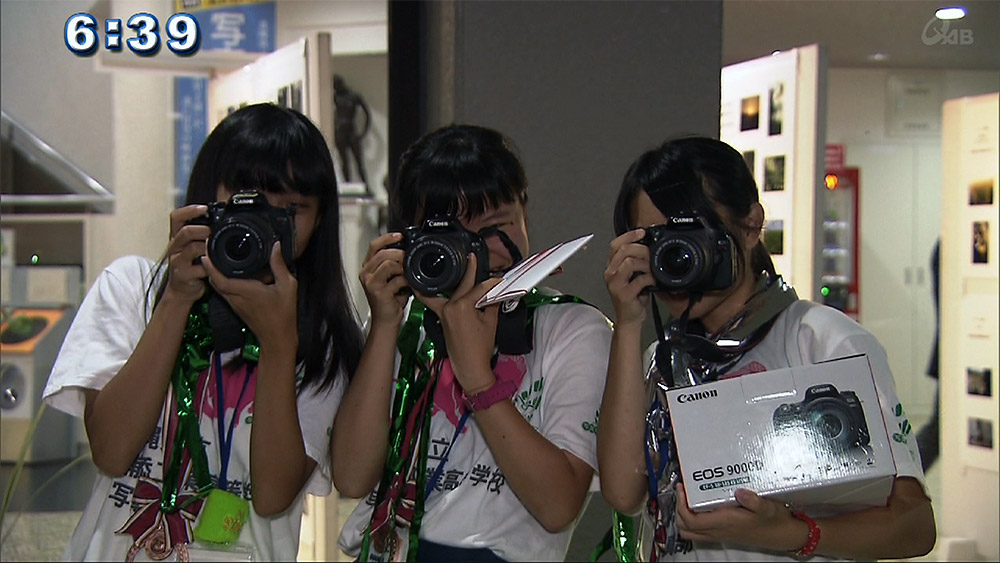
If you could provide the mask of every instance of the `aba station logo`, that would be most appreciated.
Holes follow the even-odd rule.
[[[974,41],[972,29],[965,28],[953,27],[950,20],[941,20],[936,17],[932,17],[923,28],[922,39],[923,44],[930,46],[941,45],[971,45]]]

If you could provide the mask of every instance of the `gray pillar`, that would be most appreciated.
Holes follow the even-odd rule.
[[[430,129],[455,121],[491,126],[510,136],[519,148],[529,178],[529,229],[534,252],[584,233],[596,233],[592,245],[565,264],[568,275],[551,279],[553,287],[579,296],[612,313],[602,276],[612,232],[611,219],[614,199],[626,168],[636,156],[669,136],[692,133],[718,137],[722,33],[722,2],[714,0],[691,2],[615,1],[611,2],[513,1],[433,2],[428,5],[424,48],[426,69],[426,127]]]
[[[610,2],[516,1],[431,2],[424,5],[420,62],[425,97],[419,121],[426,130],[457,121],[494,127],[511,137],[519,148],[529,180],[529,229],[533,252],[591,231],[595,236],[590,246],[565,264],[567,274],[551,278],[549,285],[581,297],[612,315],[612,310],[603,279],[612,229],[612,208],[622,178],[631,160],[671,135],[696,134],[719,137],[722,26],[721,0],[689,2],[619,1]],[[585,561],[610,524],[610,510],[599,494],[592,497],[572,541],[567,560]]]

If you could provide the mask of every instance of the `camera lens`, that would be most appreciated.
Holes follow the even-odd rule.
[[[698,285],[706,275],[706,264],[703,254],[695,243],[683,236],[672,236],[661,241],[651,248],[652,268],[652,273],[661,288],[677,291],[690,290]]]
[[[421,257],[418,265],[418,269],[425,278],[432,279],[438,279],[444,274],[447,267],[447,259],[442,253],[428,252]]]
[[[840,447],[850,447],[856,444],[857,440],[855,427],[852,421],[852,415],[847,406],[842,400],[830,398],[818,400],[811,404],[807,415],[811,428],[820,435],[823,440],[832,445]]]
[[[431,295],[450,292],[458,285],[466,269],[466,258],[464,252],[454,247],[456,241],[441,237],[429,237],[421,239],[409,248],[404,261],[404,272],[409,283],[414,290]]]
[[[265,243],[272,238],[268,235],[271,230],[256,224],[255,220],[245,221],[234,220],[222,225],[209,239],[209,255],[216,267],[227,277],[250,277],[268,264],[269,251]]]
[[[229,237],[225,242],[224,247],[225,254],[228,259],[234,262],[242,262],[248,259],[253,251],[255,239],[249,231]]]
[[[664,271],[670,276],[681,277],[691,270],[693,259],[691,253],[687,248],[679,245],[675,245],[664,249],[662,262]]]
[[[835,413],[828,412],[820,415],[816,424],[825,435],[831,438],[835,438],[841,435],[844,429],[843,420]]]

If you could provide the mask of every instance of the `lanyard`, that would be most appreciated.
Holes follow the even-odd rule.
[[[216,410],[219,440],[220,464],[220,471],[218,481],[218,488],[222,490],[228,490],[227,473],[232,447],[232,439],[235,423],[239,415],[239,408],[253,372],[250,362],[246,364],[244,382],[234,407],[234,412],[229,424],[228,432],[224,432],[226,404],[224,396],[223,374],[221,358],[221,354],[215,353],[214,362],[215,379],[217,388]]]
[[[451,451],[468,418],[472,410],[465,409],[457,426],[452,439],[442,458],[439,462],[434,472],[428,481],[425,495],[425,499],[430,496],[440,478]]]
[[[669,438],[664,439],[663,422],[662,418],[666,416],[662,408],[659,398],[655,398],[646,418],[646,432],[648,443],[644,450],[649,485],[650,499],[656,499],[658,492],[658,483],[664,472],[670,459],[670,451]],[[659,454],[658,467],[654,467],[651,450],[655,447]]]

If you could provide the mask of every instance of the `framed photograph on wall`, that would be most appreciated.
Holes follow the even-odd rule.
[[[989,221],[984,220],[980,221],[974,221],[972,225],[972,264],[987,264],[989,261],[989,249],[990,227]]]
[[[784,220],[768,220],[764,232],[764,244],[769,253],[773,255],[782,255],[784,252]]]
[[[994,198],[994,186],[992,178],[986,178],[971,182],[969,186],[969,205],[992,205]]]
[[[968,417],[968,445],[974,447],[992,450],[994,442],[993,439],[993,424],[991,420],[983,418],[973,417]]]
[[[784,94],[785,86],[784,82],[777,82],[769,88],[768,136],[780,135],[783,129],[784,115],[783,111],[784,103]]]
[[[989,368],[974,368],[970,367],[966,369],[967,377],[967,394],[973,396],[992,397],[992,370]]]
[[[777,155],[766,157],[764,161],[764,184],[763,191],[767,192],[774,191],[784,191],[785,187],[785,155]]]
[[[750,172],[751,176],[756,176],[755,169],[755,150],[747,150],[742,153],[745,162]]]
[[[741,101],[741,108],[740,131],[756,130],[759,126],[760,96],[745,97]]]

